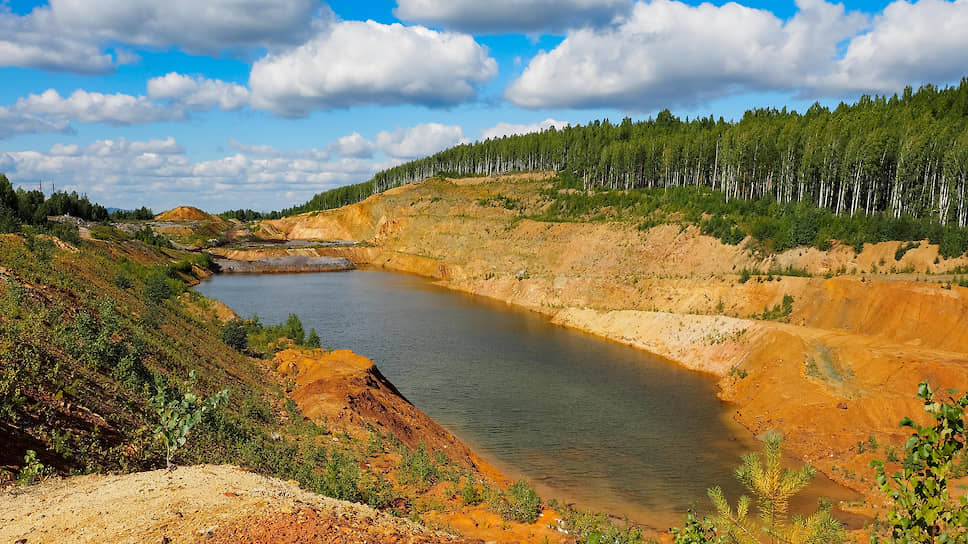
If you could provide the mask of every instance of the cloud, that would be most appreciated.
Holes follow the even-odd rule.
[[[108,94],[78,90],[67,97],[62,97],[55,89],[50,89],[40,94],[31,94],[19,100],[8,109],[15,112],[42,117],[55,122],[74,121],[88,123],[105,123],[117,126],[148,123],[159,121],[183,119],[184,115],[183,111],[167,108],[144,96],[134,96],[120,93]]]
[[[283,53],[271,54],[255,63],[250,74],[249,84],[253,97],[253,106],[287,117],[304,117],[314,110],[366,105],[419,104],[429,106],[445,106],[457,104],[475,98],[477,86],[491,79],[497,72],[497,63],[471,36],[430,30],[421,26],[407,27],[400,24],[385,25],[371,21],[342,21],[328,26],[304,44]]]
[[[205,111],[213,109],[236,110],[248,105],[249,95],[247,88],[237,84],[200,77],[190,77],[172,72],[164,76],[151,79],[147,82],[148,96],[137,96],[120,93],[106,94],[78,89],[66,98],[53,89],[23,97],[9,107],[0,107],[0,139],[16,134],[36,132],[65,132],[70,130],[70,122],[93,123],[104,123],[116,126],[143,124],[161,121],[187,120],[189,112]]]
[[[262,158],[300,158],[316,160],[320,161],[329,159],[331,155],[328,150],[308,149],[310,150],[289,150],[277,148],[269,145],[253,145],[245,144],[233,138],[228,139],[229,147],[250,156]]]
[[[0,66],[14,66],[90,74],[112,71],[118,65],[136,61],[138,57],[123,49],[115,49],[114,55],[104,52],[105,44],[118,43],[161,48],[177,47],[187,52],[213,55],[225,52],[246,52],[261,47],[275,48],[300,44],[311,35],[313,28],[333,15],[316,0],[210,0],[203,2],[192,0],[50,0],[50,4],[37,7],[24,16],[13,14],[8,7],[0,5]]]
[[[821,0],[798,0],[798,13],[788,21],[782,21],[769,11],[749,8],[731,2],[719,7],[707,3],[696,7],[669,0],[636,3],[629,17],[617,25],[603,29],[582,29],[572,32],[552,51],[539,53],[506,91],[506,98],[516,105],[528,108],[567,107],[617,107],[628,110],[648,111],[660,108],[696,104],[727,95],[747,92],[801,89],[808,74],[824,73],[837,53],[837,44],[864,29],[866,18],[858,14],[846,13],[842,5],[829,4]]]
[[[171,72],[164,76],[149,79],[147,83],[147,97],[154,100],[168,100],[177,105],[187,109],[204,111],[216,108],[229,111],[236,110],[248,104],[249,100],[249,92],[247,88],[237,84],[207,78],[199,76],[193,77]]]
[[[257,206],[261,209],[279,209],[303,202],[319,191],[368,179],[388,164],[351,158],[328,160],[313,150],[291,151],[288,156],[262,157],[244,152],[209,161],[192,161],[175,139],[169,138],[135,142],[124,139],[97,141],[87,145],[57,144],[45,152],[32,151],[0,152],[0,166],[15,183],[34,184],[39,180],[55,182],[58,189],[78,191],[105,205],[131,208],[147,205],[158,210],[191,203],[213,211]]]
[[[71,129],[69,121],[56,121],[21,112],[13,111],[5,107],[0,107],[0,139],[5,139],[20,134],[58,132],[70,132]]]
[[[506,136],[526,134],[545,131],[552,127],[559,129],[569,126],[568,122],[548,118],[538,123],[530,124],[512,124],[500,121],[496,126],[481,130],[481,140],[494,139],[498,139]]]
[[[377,134],[376,141],[376,146],[389,155],[396,158],[415,158],[427,156],[455,145],[470,142],[464,135],[460,126],[448,126],[437,123],[426,123],[404,129],[398,128],[393,131],[383,131]]]
[[[328,146],[327,149],[337,155],[345,157],[368,158],[372,156],[376,148],[375,144],[366,139],[355,131],[354,133],[339,138]]]
[[[103,52],[99,44],[92,40],[90,36],[84,33],[58,31],[54,29],[56,22],[47,8],[38,8],[28,15],[20,16],[12,13],[6,5],[0,5],[0,66],[12,66],[67,71],[84,74],[102,73],[114,69],[115,59],[112,55]]]
[[[600,25],[611,22],[618,15],[627,13],[632,4],[632,0],[491,0],[486,2],[478,0],[398,0],[394,14],[402,20],[443,27],[470,33],[536,33],[561,31],[566,29]]]
[[[819,90],[832,94],[848,92],[896,92],[908,84],[949,82],[958,80],[968,74],[968,31],[968,1],[921,0],[915,3],[896,1],[886,7],[884,11],[873,19],[868,31],[853,38],[849,43],[842,59],[838,60],[832,73],[811,79],[808,83]]]

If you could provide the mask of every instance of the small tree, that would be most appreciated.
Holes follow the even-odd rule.
[[[310,331],[305,343],[305,346],[309,348],[317,349],[321,347],[321,339],[313,327]]]
[[[900,426],[913,429],[914,433],[905,444],[906,456],[901,469],[889,477],[885,474],[885,461],[875,460],[870,463],[877,471],[877,482],[893,503],[888,516],[893,541],[901,543],[939,543],[968,544],[968,499],[964,496],[953,502],[948,487],[948,478],[959,454],[966,446],[965,409],[968,405],[968,393],[957,399],[950,397],[948,402],[938,402],[926,381],[919,385],[917,397],[924,401],[924,409],[935,422],[933,426],[922,427],[906,417],[900,422]],[[874,536],[871,541],[878,542],[878,537]]]
[[[248,347],[248,333],[247,328],[243,320],[239,319],[233,319],[224,325],[221,331],[221,338],[224,343],[240,352],[245,351]]]
[[[284,335],[292,340],[297,345],[303,345],[305,338],[305,334],[303,325],[298,315],[290,313],[283,327]]]
[[[192,390],[195,380],[195,374],[193,370],[184,384],[185,393],[159,386],[155,395],[149,399],[149,405],[155,410],[159,417],[159,422],[155,427],[154,436],[166,445],[166,469],[171,470],[172,466],[171,461],[173,454],[186,443],[188,435],[193,427],[199,423],[204,412],[215,408],[228,401],[228,389],[224,389],[215,395],[207,398],[195,395]]]
[[[786,522],[790,499],[806,487],[817,471],[806,464],[798,470],[786,469],[781,466],[781,449],[782,437],[775,433],[767,437],[762,460],[756,452],[744,456],[742,465],[736,469],[736,477],[755,497],[759,521],[749,516],[751,501],[748,496],[741,497],[735,511],[729,505],[720,487],[713,487],[708,493],[718,513],[712,520],[723,542],[739,544],[759,544],[764,537],[769,543],[800,544],[840,543],[844,538],[843,526],[830,514],[831,504],[822,500],[818,512],[806,518],[796,515],[791,523]]]

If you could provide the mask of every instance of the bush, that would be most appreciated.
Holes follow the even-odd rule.
[[[519,480],[508,488],[507,493],[499,494],[492,499],[491,507],[505,520],[526,523],[534,523],[538,518],[541,512],[541,500],[537,493],[526,480]]]
[[[166,450],[166,468],[171,469],[171,459],[175,452],[186,443],[188,435],[194,426],[200,422],[203,414],[207,411],[215,408],[228,401],[228,390],[224,389],[215,395],[207,398],[197,396],[191,391],[195,378],[193,370],[184,386],[188,391],[184,393],[164,387],[157,386],[155,395],[149,399],[149,404],[157,413],[159,420],[154,429],[154,434],[156,438],[164,443]]]
[[[316,349],[321,348],[321,340],[314,328],[309,330],[310,332],[305,342],[305,347]]]
[[[151,301],[156,304],[168,299],[175,295],[175,291],[169,282],[167,274],[161,271],[155,271],[148,276],[145,283],[145,288],[144,292],[146,297]]]
[[[461,503],[464,505],[472,506],[480,504],[484,499],[484,495],[480,489],[475,484],[472,476],[468,474],[465,485],[461,487],[460,491]]]
[[[401,448],[401,461],[399,469],[399,478],[402,483],[410,485],[415,485],[421,488],[426,488],[438,480],[439,476],[439,471],[430,454],[426,451],[426,447],[424,443],[420,442],[416,450],[411,451],[406,448]]]
[[[298,315],[294,314],[289,314],[286,322],[283,326],[283,335],[292,340],[297,345],[304,345],[305,335],[304,328]]]
[[[240,352],[244,352],[248,347],[248,333],[246,325],[244,321],[240,319],[233,319],[223,326],[221,332],[221,338],[224,343]]]
[[[886,493],[893,504],[887,516],[893,542],[927,543],[940,542],[963,543],[968,541],[968,498],[962,496],[956,501],[952,499],[949,489],[949,478],[953,474],[958,454],[965,450],[968,437],[966,433],[965,410],[968,405],[968,393],[957,399],[949,397],[948,403],[937,400],[927,382],[919,384],[917,397],[924,401],[924,408],[934,421],[934,425],[923,427],[905,417],[899,425],[912,429],[913,433],[905,445],[905,460],[901,469],[889,477],[885,474],[885,461],[877,460],[871,462],[877,473],[876,480],[882,491]],[[880,541],[875,535],[871,542]]]

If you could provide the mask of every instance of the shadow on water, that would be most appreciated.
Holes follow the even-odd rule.
[[[373,271],[355,271],[342,273],[217,276],[196,288],[203,294],[221,300],[245,317],[257,314],[264,323],[281,323],[290,312],[299,314],[306,328],[317,328],[324,345],[351,349],[372,359],[408,399],[509,475],[528,477],[543,494],[662,528],[679,523],[684,512],[696,500],[705,500],[706,488],[720,484],[733,498],[741,492],[732,474],[744,453],[762,448],[750,434],[731,420],[729,407],[717,399],[714,379],[678,367],[638,350],[553,325],[544,317],[484,298],[455,294],[416,277]],[[820,475],[803,498],[811,510],[820,494],[842,500],[856,497]]]

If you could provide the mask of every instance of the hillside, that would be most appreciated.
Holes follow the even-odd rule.
[[[362,241],[371,247],[242,250],[220,249],[221,255],[243,259],[290,253],[347,257],[359,265],[424,275],[449,288],[502,300],[539,312],[556,322],[651,351],[683,366],[720,376],[721,396],[736,405],[735,418],[756,434],[773,429],[788,435],[792,453],[814,464],[834,480],[877,499],[867,461],[878,454],[863,445],[870,441],[897,449],[904,435],[896,426],[901,417],[921,412],[911,393],[924,378],[939,387],[963,387],[968,380],[968,336],[961,325],[968,316],[968,290],[951,281],[968,263],[966,257],[944,257],[936,244],[891,242],[863,245],[859,252],[849,245],[835,243],[827,250],[799,247],[776,253],[767,251],[751,237],[733,246],[706,234],[681,216],[671,215],[651,227],[608,206],[569,220],[539,220],[554,202],[548,191],[555,176],[542,174],[493,178],[435,179],[392,189],[352,206],[261,223],[261,232],[271,238]]]
[[[358,503],[432,526],[457,527],[468,538],[520,542],[561,541],[563,535],[546,524],[514,521],[493,506],[516,501],[506,490],[511,482],[399,394],[371,362],[348,351],[327,352],[295,346],[279,326],[243,322],[243,332],[269,342],[239,350],[223,341],[230,323],[240,323],[227,307],[187,288],[210,273],[208,256],[144,245],[141,241],[82,240],[77,247],[46,236],[4,235],[0,237],[0,439],[0,487],[56,476],[147,471],[165,465],[165,446],[155,433],[161,425],[155,401],[191,403],[189,394],[208,396],[227,388],[228,405],[205,412],[174,456],[176,480],[201,469],[224,475],[226,468],[185,469],[190,464],[229,464],[292,483],[304,491]],[[94,488],[106,488],[102,510],[62,510],[65,542],[82,535],[95,541],[114,541],[113,528],[137,524],[149,532],[166,526],[160,513],[153,524],[143,524],[134,516],[137,503],[146,516],[159,504],[181,504],[175,511],[196,513],[185,532],[222,524],[202,521],[225,505],[206,496],[213,489],[172,484],[173,493],[184,493],[182,502],[171,503],[172,494],[141,495],[142,483],[168,476],[150,472],[126,478],[71,480],[55,485],[51,496],[8,491],[17,501],[0,500],[4,508],[17,508],[27,500],[41,520],[74,503],[61,501]],[[237,523],[225,525],[224,541],[231,541],[250,527],[246,516],[258,516],[257,507],[277,508],[268,495],[231,511]],[[350,517],[337,523],[346,542],[372,534]],[[9,509],[0,514],[18,519],[17,531],[50,529]],[[426,532],[405,530],[400,541],[435,542]],[[264,522],[278,528],[298,522],[284,516]],[[321,535],[332,529],[329,518],[318,512]],[[558,516],[535,502],[531,511]],[[97,515],[102,525],[90,527],[83,521]],[[478,501],[465,501],[466,492],[480,497]],[[133,502],[132,508],[115,508]]]

